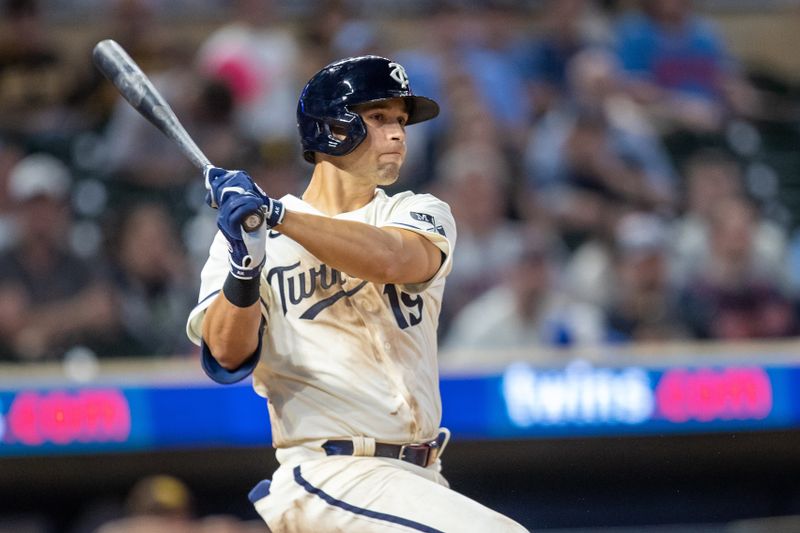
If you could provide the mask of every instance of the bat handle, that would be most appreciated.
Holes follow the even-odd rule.
[[[251,233],[258,230],[262,225],[264,223],[265,217],[263,210],[257,210],[245,216],[242,221],[242,227],[246,232]],[[204,176],[207,176],[210,169],[215,167],[201,154],[203,161],[203,170]]]

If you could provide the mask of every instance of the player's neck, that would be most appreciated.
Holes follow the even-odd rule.
[[[323,164],[317,164],[310,182],[302,196],[303,200],[318,210],[330,216],[357,210],[370,202],[374,198],[376,187],[373,181],[362,180],[331,165]]]

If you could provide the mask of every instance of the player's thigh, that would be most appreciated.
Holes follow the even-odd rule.
[[[297,531],[395,532],[400,531],[451,532],[490,531],[494,533],[527,531],[513,521],[470,499],[420,475],[382,460],[370,458],[342,458],[338,460],[313,461],[290,469],[281,468],[276,473],[270,495],[256,502],[256,508],[274,533]]]
[[[420,528],[419,531],[466,532],[487,532],[498,533],[523,532],[527,530],[509,518],[449,488],[406,471],[398,471],[384,497],[374,503],[374,507],[391,515],[403,516],[407,514],[413,516],[416,521],[429,529]],[[412,532],[417,529],[407,529]]]

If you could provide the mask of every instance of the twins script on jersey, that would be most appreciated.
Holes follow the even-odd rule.
[[[431,195],[404,192],[390,197],[379,189],[370,203],[355,211],[334,216],[377,226],[403,228],[425,236],[441,250],[445,258],[435,277],[421,285],[377,284],[354,278],[321,262],[297,243],[273,230],[268,233],[266,264],[262,273],[261,294],[262,312],[266,322],[260,357],[253,379],[255,392],[268,398],[274,446],[281,448],[317,441],[363,435],[385,442],[420,442],[437,436],[441,415],[436,354],[436,331],[445,278],[450,271],[457,230],[448,206]],[[225,239],[218,233],[211,247],[210,257],[201,274],[200,302],[189,317],[188,333],[199,344],[203,313],[222,286],[229,270]],[[288,210],[323,215],[316,209],[293,195],[280,199]]]

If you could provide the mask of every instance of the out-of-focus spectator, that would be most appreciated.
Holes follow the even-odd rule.
[[[570,89],[567,79],[567,66],[574,56],[586,48],[610,43],[611,30],[606,20],[596,9],[595,3],[588,0],[548,0],[541,16],[541,27],[531,30],[534,36],[526,35],[521,42],[514,44],[511,55],[515,58],[529,88],[531,106],[535,111],[535,115],[540,115],[558,105],[565,96],[569,94]]]
[[[529,186],[534,196],[534,207],[552,212],[557,217],[583,211],[570,200],[580,201],[585,195],[587,186],[596,192],[614,196],[617,200],[637,207],[667,211],[671,210],[676,194],[676,175],[663,145],[636,103],[620,90],[618,64],[614,56],[599,48],[589,48],[576,54],[569,65],[568,78],[572,94],[544,114],[531,131],[526,152],[526,162]]]
[[[561,251],[552,238],[537,231],[528,231],[522,240],[521,248],[513,257],[509,257],[510,264],[500,275],[502,282],[474,300],[457,315],[443,343],[443,363],[463,365],[469,362],[453,359],[478,354],[463,349],[496,349],[550,347],[578,347],[599,344],[604,338],[605,330],[602,309],[575,300],[559,289],[557,273]]]
[[[753,93],[747,89],[747,84],[729,53],[717,28],[712,21],[694,13],[694,0],[640,0],[641,11],[624,15],[617,29],[618,51],[624,68],[629,76],[629,90],[638,100],[646,104],[665,131],[676,128],[702,132],[717,131],[732,106],[741,112],[746,112],[755,105],[752,101]]]
[[[15,213],[18,229],[17,241],[11,250],[0,258],[0,344],[4,356],[20,360],[29,360],[60,357],[66,349],[78,344],[94,349],[115,336],[117,325],[117,307],[109,286],[97,265],[77,257],[69,248],[68,237],[71,226],[71,216],[69,207],[70,173],[63,163],[51,156],[39,153],[26,156],[11,171],[8,184],[10,198],[16,203]]]
[[[15,236],[15,223],[13,211],[15,201],[11,197],[8,186],[8,180],[11,170],[19,161],[24,155],[22,148],[16,144],[0,139],[0,253],[5,252],[13,243]]]
[[[526,97],[526,90],[522,74],[509,53],[511,47],[509,26],[515,15],[515,11],[491,5],[483,10],[463,10],[458,18],[454,52],[459,61],[458,66],[474,85],[478,98],[491,114],[493,120],[505,136],[504,143],[517,146],[521,149],[525,132],[531,121],[533,113]]]
[[[234,7],[235,20],[212,33],[199,48],[197,60],[200,72],[211,78],[224,81],[231,90],[233,97],[237,127],[244,136],[258,143],[281,143],[294,142],[296,125],[295,109],[301,84],[298,72],[301,64],[300,47],[297,35],[288,29],[278,16],[275,0],[235,0]]]
[[[709,231],[710,256],[703,269],[690,279],[682,295],[682,304],[683,313],[696,336],[705,339],[754,339],[792,336],[797,333],[797,321],[790,301],[775,278],[760,270],[756,261],[754,238],[757,226],[757,219],[753,206],[741,197],[732,196],[717,201],[711,211]]]
[[[669,269],[668,225],[655,214],[638,212],[625,215],[617,224],[615,235],[615,247],[612,260],[614,276],[613,289],[607,314],[609,340],[621,342],[642,342],[678,340],[689,337],[689,332],[680,313],[678,293],[671,284]]]
[[[176,223],[162,205],[153,203],[144,203],[131,206],[123,216],[117,233],[112,237],[112,278],[119,296],[122,332],[112,355],[123,356],[170,356],[190,353],[191,345],[186,341],[184,318],[195,303],[195,292],[190,282],[197,273],[192,270],[177,234]]]
[[[487,144],[496,145],[499,150],[508,154],[513,147],[508,141],[509,131],[504,129],[501,124],[481,96],[474,79],[464,71],[454,70],[445,81],[444,92],[449,105],[446,129],[440,132],[441,138],[440,142],[442,147],[451,147],[463,144]]]
[[[696,274],[708,260],[711,248],[709,230],[713,211],[718,203],[727,197],[739,197],[744,195],[743,177],[739,163],[726,152],[715,149],[703,149],[696,152],[687,159],[684,169],[683,215],[673,223],[671,238],[673,275],[677,283],[684,284],[688,278]],[[785,262],[788,243],[786,233],[779,225],[763,217],[757,216],[753,236],[753,260],[761,271],[770,277],[783,283],[787,276]]]
[[[189,487],[182,481],[174,476],[161,474],[147,476],[136,482],[128,494],[125,504],[126,517],[107,522],[97,529],[97,533],[251,533],[264,530],[263,523],[244,522],[232,516],[217,515],[200,518],[196,517],[194,497]]]
[[[300,67],[300,79],[308,79],[322,66],[345,57],[373,54],[391,56],[382,52],[383,42],[380,21],[364,17],[364,9],[354,9],[354,4],[345,0],[321,0],[316,3],[316,9],[305,11],[305,16],[297,27],[297,32],[302,48],[302,55],[306,59]]]
[[[590,47],[575,53],[566,67],[566,79],[568,95],[558,106],[560,113],[570,112],[574,114],[576,110],[586,109],[604,112],[611,126],[626,134],[652,137],[656,134],[640,107],[623,89],[620,79],[622,73],[620,64],[615,55],[606,48]]]
[[[461,308],[483,292],[499,282],[501,273],[509,258],[515,255],[520,247],[521,227],[506,216],[509,202],[508,195],[510,182],[509,167],[498,147],[493,144],[460,144],[451,149],[440,158],[436,194],[450,205],[458,227],[458,245],[454,253],[453,269],[448,278],[440,319],[440,334],[445,331],[450,320]]]
[[[800,306],[800,228],[794,230],[788,244],[786,254],[786,260],[788,281],[788,285],[790,292],[797,303]],[[800,308],[799,306],[798,311],[800,314]]]
[[[159,3],[149,0],[109,0],[101,4],[104,17],[101,23],[104,30],[103,37],[111,37],[118,42],[148,75],[155,75],[171,67],[175,57],[173,50],[177,45],[173,43],[171,30],[157,11]],[[76,64],[72,73],[74,84],[68,96],[68,104],[83,116],[88,129],[95,130],[100,129],[109,119],[119,98],[118,92],[91,62],[91,54],[83,52],[80,56],[81,63]]]
[[[108,32],[130,55],[136,59],[138,65],[146,72],[160,71],[169,67],[170,56],[164,54],[164,48],[170,46],[167,36],[167,26],[161,24],[157,10],[157,3],[147,0],[111,0],[108,12],[111,19],[107,22]]]
[[[3,0],[2,5],[3,16],[0,20],[0,115],[0,128],[13,131],[28,136],[44,133],[52,135],[62,114],[64,98],[70,85],[69,68],[57,43],[47,25],[38,0]]]
[[[609,125],[612,145],[622,156],[641,168],[645,179],[641,193],[643,203],[659,208],[669,208],[674,200],[677,176],[667,153],[650,121],[640,106],[623,91],[620,84],[621,68],[617,59],[605,49],[591,48],[578,53],[569,64],[569,79],[572,90],[572,104],[575,109],[595,110],[602,113]]]
[[[420,23],[420,28],[412,40],[390,55],[404,66],[416,89],[440,102],[442,112],[439,118],[415,129],[414,146],[409,146],[409,159],[404,166],[404,185],[414,188],[424,188],[436,172],[435,157],[449,147],[465,142],[490,142],[500,144],[502,151],[514,153],[509,161],[518,161],[532,115],[522,74],[509,53],[511,35],[508,30],[515,11],[502,8],[476,9],[461,4],[439,3]]]
[[[613,265],[617,224],[627,214],[638,211],[637,207],[627,205],[616,198],[600,191],[586,190],[579,190],[573,193],[576,197],[561,232],[564,240],[573,251],[565,262],[563,275],[564,287],[574,298],[594,304],[604,309],[608,309],[612,302],[615,276]]]
[[[647,200],[650,194],[642,167],[628,158],[613,145],[612,133],[605,115],[601,112],[590,110],[582,110],[568,127],[559,152],[545,156],[555,160],[554,172],[547,178],[548,182],[533,184],[529,199],[534,207],[526,207],[527,211],[540,210],[548,213],[567,237],[573,249],[586,240],[600,236],[620,211],[652,207],[652,203]],[[539,152],[545,157],[540,147]]]
[[[149,515],[169,517],[181,520],[187,519],[194,514],[194,499],[188,486],[180,480],[172,476],[166,475],[153,475],[141,479],[134,484],[129,493],[126,500],[126,507],[128,514],[138,516]]]
[[[642,168],[613,146],[608,120],[604,113],[593,110],[583,110],[577,116],[573,126],[564,142],[563,153],[563,180],[554,192],[535,200],[535,205],[552,210],[558,228],[573,251],[565,266],[565,284],[576,298],[591,302],[605,309],[610,305],[614,277],[612,256],[615,245],[615,233],[618,222],[626,213],[654,209],[661,203],[653,200],[659,196],[648,185]]]
[[[640,200],[643,179],[641,168],[632,164],[610,146],[611,141],[610,127],[604,114],[588,110],[579,115],[567,137],[564,147],[565,169],[567,181],[572,187],[597,193],[622,203],[635,204]]]

